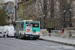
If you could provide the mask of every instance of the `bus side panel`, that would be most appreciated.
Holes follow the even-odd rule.
[[[39,30],[40,30],[40,21],[39,23]],[[40,31],[39,31],[39,32],[40,32]]]
[[[39,27],[33,27],[33,30],[32,28],[33,35],[39,35],[40,37],[40,21],[39,23]]]
[[[35,32],[33,31],[40,32],[40,21],[39,23],[39,27],[33,27],[32,31]]]
[[[40,28],[37,28],[33,27],[32,31],[35,32],[40,32]]]
[[[24,25],[26,25],[26,21],[25,20],[23,27],[23,31],[25,31],[26,26]]]

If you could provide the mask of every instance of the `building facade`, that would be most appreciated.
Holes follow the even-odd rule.
[[[6,21],[8,21],[6,22],[12,24],[12,23],[14,20],[14,2],[10,1],[9,1],[5,3],[5,7],[3,8],[8,12],[6,13],[7,17],[6,15],[7,19]]]

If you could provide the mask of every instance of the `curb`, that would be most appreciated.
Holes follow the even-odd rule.
[[[75,47],[75,44],[72,44],[63,42],[51,40],[40,38],[38,39],[41,40],[52,42],[63,44],[73,46]]]

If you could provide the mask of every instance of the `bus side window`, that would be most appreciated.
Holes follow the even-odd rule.
[[[23,29],[23,24],[25,23],[22,23],[21,25],[22,31]]]
[[[18,30],[18,23],[14,23],[16,24],[15,29],[16,30]]]

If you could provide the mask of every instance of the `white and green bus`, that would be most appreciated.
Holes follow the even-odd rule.
[[[15,31],[15,37],[18,38],[29,38],[38,39],[40,36],[40,22],[38,21],[26,20],[22,21],[15,21],[15,29],[16,33]]]

